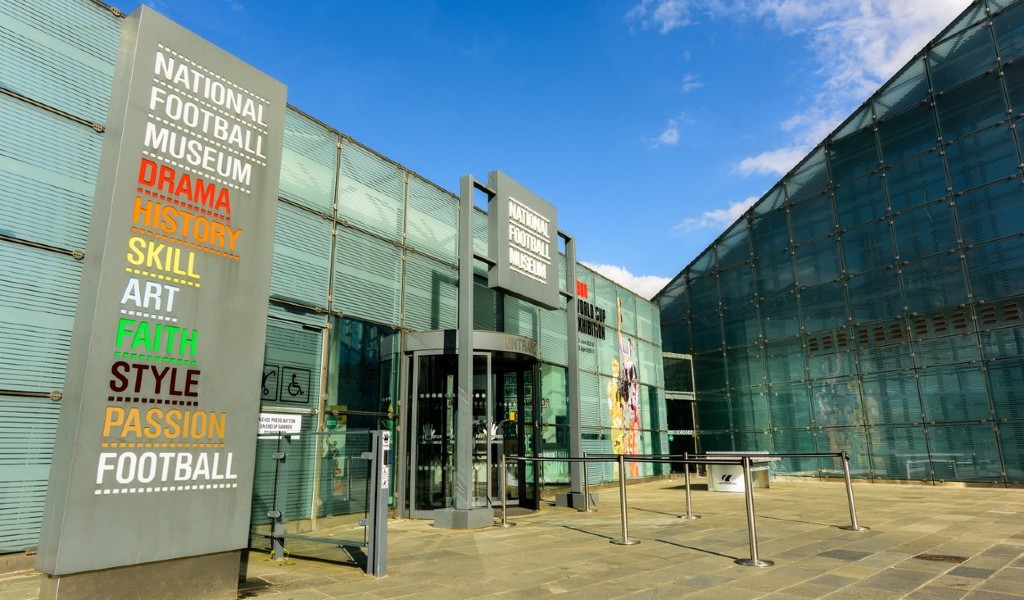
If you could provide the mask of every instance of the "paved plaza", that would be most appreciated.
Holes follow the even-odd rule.
[[[743,494],[707,491],[704,479],[694,479],[693,512],[703,518],[685,521],[685,496],[681,478],[628,486],[629,536],[637,545],[616,545],[609,541],[622,538],[617,488],[600,490],[598,512],[586,513],[545,503],[540,512],[509,518],[515,527],[467,531],[434,529],[428,521],[390,520],[386,578],[372,578],[354,563],[362,557],[340,548],[290,542],[290,557],[282,563],[253,550],[238,597],[295,600],[334,598],[480,598],[527,599],[553,597],[568,599],[653,598],[793,599],[802,598],[1024,599],[1024,490],[941,487],[854,483],[859,524],[871,530],[859,532],[840,529],[851,521],[843,483],[787,479],[773,481],[770,489],[754,490],[758,557],[775,563],[763,568],[738,565],[735,560],[751,557]],[[40,576],[32,572],[0,576],[0,600],[36,599]],[[328,532],[349,539],[360,537],[362,529]]]

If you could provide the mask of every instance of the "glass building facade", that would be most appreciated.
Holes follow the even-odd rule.
[[[850,452],[852,474],[865,479],[1014,485],[1024,482],[1024,207],[1024,140],[1019,127],[1024,116],[1024,1],[978,0],[859,108],[658,294],[665,352],[693,355],[699,444],[702,450],[766,450],[783,453]],[[831,476],[839,467],[833,460],[789,459],[777,465],[781,473]]]
[[[351,458],[365,449],[367,429],[394,428],[412,399],[411,373],[402,367],[402,340],[419,332],[455,329],[458,309],[457,232],[459,197],[291,106],[287,108],[275,238],[270,291],[268,315],[264,372],[259,401],[263,411],[302,416],[301,440],[290,449],[288,483],[288,520],[309,519],[362,511],[364,503],[350,493],[366,479]],[[93,0],[11,0],[0,2],[0,553],[21,551],[37,544],[73,323],[118,47],[122,14]],[[585,302],[607,314],[607,323],[589,323],[578,348],[582,444],[584,451],[608,453],[621,424],[613,422],[609,393],[618,386],[616,315],[622,314],[621,334],[629,341],[638,376],[636,453],[662,452],[667,446],[659,319],[656,306],[580,265],[575,290],[586,290]],[[519,380],[499,379],[493,393],[524,397],[519,430],[526,452],[543,457],[569,454],[568,364],[566,298],[560,310],[547,310],[487,288],[485,264],[476,263],[475,329],[509,334],[532,341],[537,352]],[[253,502],[254,524],[273,503],[276,439],[259,442]],[[533,476],[540,494],[568,486],[568,467],[549,462]],[[487,255],[488,216],[478,209],[473,216],[476,253]],[[608,481],[617,475],[610,468],[590,470],[591,483]],[[661,468],[645,464],[638,475],[657,475]]]

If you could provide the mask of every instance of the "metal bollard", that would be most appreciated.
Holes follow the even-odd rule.
[[[516,525],[507,521],[507,502],[506,479],[506,472],[507,466],[505,454],[502,453],[500,464],[499,479],[499,492],[501,496],[501,522],[495,525],[496,527],[507,528]]]
[[[679,517],[680,519],[691,520],[701,519],[701,516],[692,514],[691,483],[690,478],[689,465],[688,463],[684,463],[684,468],[686,514]],[[684,461],[688,461],[688,452],[684,452]]]
[[[621,539],[612,539],[611,543],[619,545],[632,545],[639,544],[640,540],[630,540],[628,536],[626,484],[625,486],[626,478],[624,455],[618,455],[619,477],[620,508],[621,530],[622,535]]]
[[[849,456],[847,451],[843,450],[841,456],[843,463],[846,488],[851,519],[851,525],[839,527],[842,529],[856,531],[866,531],[870,528],[861,526],[858,523],[849,466]]]
[[[748,456],[742,456],[743,479],[744,478],[750,554],[750,559],[736,559],[735,562],[742,565],[747,566],[765,567],[774,565],[773,561],[759,559],[757,549],[756,528],[755,524],[754,509],[751,475],[751,458]]]
[[[588,478],[588,466],[587,453],[583,452],[583,478],[582,487],[584,499],[584,506],[581,512],[596,512],[596,509],[593,509],[590,504]]]

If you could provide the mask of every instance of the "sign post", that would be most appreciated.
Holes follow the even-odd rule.
[[[247,545],[267,306],[252,299],[268,298],[285,104],[284,86],[143,6],[125,19],[98,180],[36,567],[50,576],[43,584],[40,598],[128,597],[177,598],[221,597],[236,586],[240,553]]]

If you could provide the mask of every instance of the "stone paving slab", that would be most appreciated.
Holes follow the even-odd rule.
[[[609,542],[622,537],[617,490],[601,490],[598,511],[590,514],[546,504],[540,512],[512,518],[515,527],[459,531],[432,528],[430,522],[400,519],[390,521],[386,578],[367,577],[357,563],[365,558],[357,551],[294,542],[288,561],[273,561],[265,552],[252,551],[239,597],[275,600],[318,600],[326,598],[406,599],[515,598],[610,599],[714,598],[745,599],[877,599],[906,598],[1024,600],[1024,489],[935,487],[855,483],[859,523],[871,531],[855,532],[839,529],[851,522],[843,483],[788,479],[773,481],[771,488],[754,490],[758,558],[775,561],[774,567],[744,567],[733,561],[751,557],[743,494],[693,490],[693,511],[703,518],[684,521],[685,499],[680,479],[641,483],[628,486],[628,535],[637,545],[617,545]],[[36,599],[40,578],[35,573],[0,576],[0,600]]]

